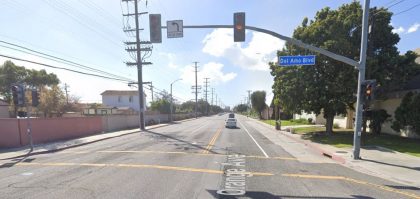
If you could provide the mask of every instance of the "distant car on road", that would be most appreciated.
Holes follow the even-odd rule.
[[[233,113],[229,113],[228,119],[229,118],[235,118],[235,114]]]
[[[226,121],[225,127],[228,128],[237,128],[237,120],[234,118],[228,118]]]

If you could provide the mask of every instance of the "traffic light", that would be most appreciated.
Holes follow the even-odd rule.
[[[31,91],[32,97],[32,106],[37,107],[39,104],[39,94],[37,90],[33,90]]]
[[[373,87],[372,84],[368,84],[367,83],[365,92],[366,98],[366,100],[369,101],[372,99],[373,91],[372,92]]]
[[[234,13],[234,42],[241,42],[245,41],[245,14],[244,12],[240,12],[238,13]]]
[[[366,80],[362,85],[362,93],[364,96],[364,102],[370,102],[374,100],[374,95],[376,87],[376,81],[374,80]]]
[[[19,87],[17,86],[12,86],[11,88],[13,100],[14,105],[17,106],[18,104],[18,95]]]
[[[12,86],[12,91],[13,101],[15,106],[24,106],[25,104],[25,94],[24,87],[21,85],[16,85]]]
[[[161,15],[159,14],[150,14],[149,17],[150,38],[150,42],[155,43],[161,43],[162,41],[162,37],[161,20]]]

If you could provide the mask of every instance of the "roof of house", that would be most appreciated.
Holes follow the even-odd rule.
[[[138,95],[138,91],[136,90],[107,90],[100,94],[103,95],[116,95],[120,96],[125,95],[135,96]]]

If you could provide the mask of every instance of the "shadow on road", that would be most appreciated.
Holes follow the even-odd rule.
[[[404,186],[390,185],[386,185],[386,186],[397,189],[406,190],[414,190],[419,191],[420,189],[419,187],[408,186]]]
[[[223,199],[233,199],[247,197],[245,198],[258,199],[272,199],[293,198],[301,198],[322,199],[374,199],[374,198],[366,196],[354,195],[351,196],[353,197],[339,197],[319,196],[311,196],[291,195],[274,195],[270,193],[266,192],[250,191],[248,193],[247,191],[245,195],[237,196],[218,195],[216,190],[207,190],[213,197]]]
[[[13,159],[11,159],[11,162],[5,163],[1,165],[0,164],[0,169],[4,168],[8,168],[12,167],[21,162],[31,162],[36,159],[34,158],[26,158],[29,157],[29,153],[28,152],[27,156],[22,157]]]
[[[189,146],[192,146],[199,149],[206,150],[207,150],[206,148],[200,145],[191,143],[191,142],[186,141],[172,136],[163,134],[148,130],[145,130],[144,133],[147,133],[161,137],[169,139],[183,143]],[[209,150],[209,152],[215,154],[220,154],[212,150]]]
[[[363,158],[364,161],[372,162],[375,163],[387,165],[392,166],[403,168],[409,169],[413,170],[420,171],[420,167],[412,167],[400,165],[394,164],[383,162],[378,161],[374,160],[368,159]]]

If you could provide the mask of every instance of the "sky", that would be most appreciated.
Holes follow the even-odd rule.
[[[125,66],[125,62],[134,62],[125,50],[124,41],[134,41],[133,35],[122,32],[124,26],[134,27],[134,18],[123,18],[122,14],[133,12],[133,6],[116,0],[1,0],[0,20],[2,24],[0,40],[20,45],[81,64],[137,81],[137,68]],[[166,38],[166,29],[162,29],[163,43],[153,45],[152,55],[145,60],[154,63],[143,67],[143,81],[152,81],[156,89],[169,91],[171,82],[181,78],[183,79],[173,84],[173,94],[176,100],[184,102],[195,98],[191,88],[195,81],[193,62],[198,61],[198,84],[203,86],[205,77],[209,78],[209,96],[208,101],[212,103],[211,88],[214,88],[213,103],[217,101],[231,107],[244,101],[248,95],[247,91],[263,90],[267,92],[267,104],[271,103],[273,78],[270,74],[268,62],[277,60],[275,52],[283,47],[284,41],[258,32],[246,31],[246,42],[233,43],[233,29],[184,29],[183,38]],[[350,3],[350,0],[320,0],[316,1],[300,0],[185,0],[148,0],[139,2],[140,11],[152,14],[162,14],[162,26],[169,20],[183,20],[183,25],[233,25],[233,12],[245,12],[247,25],[268,29],[283,35],[291,37],[294,29],[301,24],[304,17],[313,18],[318,10],[328,6],[334,9],[345,3]],[[403,12],[392,18],[393,31],[399,34],[401,39],[397,47],[401,54],[420,47],[420,20],[418,0],[371,0],[371,6],[388,7],[394,13]],[[69,84],[69,94],[81,97],[81,102],[101,102],[100,93],[106,90],[130,90],[126,83],[118,81],[83,75],[22,62],[13,61],[18,65],[39,70],[43,69],[58,75],[62,85]],[[82,69],[36,56],[6,48],[4,43],[0,43],[0,54],[16,57],[82,71]],[[141,40],[149,40],[148,15],[143,15],[139,17],[141,28],[145,28],[140,33]],[[150,91],[146,89],[147,101],[151,101]],[[0,57],[1,64],[8,59]],[[200,92],[199,99],[203,96]]]

